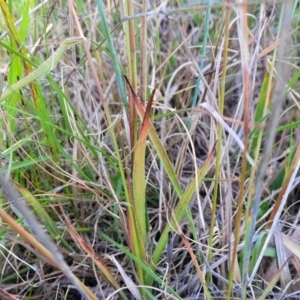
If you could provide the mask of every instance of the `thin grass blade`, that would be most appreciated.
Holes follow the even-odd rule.
[[[156,246],[154,253],[153,253],[151,262],[153,269],[158,262],[168,242],[168,236],[169,232],[176,229],[175,219],[177,223],[181,224],[180,223],[192,198],[192,197],[196,190],[196,185],[200,184],[209,170],[210,164],[213,158],[215,146],[210,152],[204,163],[198,171],[198,180],[196,183],[196,175],[191,181],[184,193],[180,199],[174,211],[174,220],[171,219],[166,226]],[[147,276],[146,281],[147,284],[151,285],[151,279]]]
[[[74,38],[69,38],[65,40],[54,54],[44,62],[36,69],[28,75],[21,79],[16,83],[11,86],[2,93],[0,98],[0,102],[4,101],[6,99],[10,96],[12,96],[14,92],[18,91],[25,86],[31,82],[49,73],[54,66],[60,59],[65,51],[71,46],[77,43],[82,42],[83,38],[79,37],[72,37]]]
[[[78,289],[81,292],[85,299],[90,300],[97,300],[98,298],[93,294],[89,288],[88,288],[71,273],[65,270],[62,263],[54,255],[56,251],[51,252],[43,245],[31,234],[28,232],[2,209],[0,209],[0,217],[3,221],[9,225],[21,236],[30,244],[34,247],[54,266],[63,272],[68,278],[72,278],[71,280]]]
[[[151,95],[150,99],[147,106],[137,143],[135,147],[134,154],[133,177],[133,191],[135,210],[139,226],[139,230],[141,235],[141,240],[146,247],[146,227],[148,227],[146,223],[146,200],[145,196],[146,192],[145,167],[145,160],[146,144],[147,138],[150,128],[150,113],[153,100],[155,92],[155,89]]]
[[[60,206],[60,207],[64,216],[68,229],[73,238],[79,246],[80,249],[82,249],[91,257],[94,262],[98,267],[99,268],[106,279],[115,289],[119,289],[120,287],[111,273],[109,269],[106,265],[102,260],[94,251],[84,240],[77,232],[73,227],[70,222],[63,209],[61,205]],[[119,295],[124,299],[128,300],[128,299],[122,290]]]
[[[165,170],[172,184],[174,189],[179,197],[181,197],[183,193],[180,184],[173,167],[170,161],[165,149],[160,140],[151,122],[150,121],[149,128],[149,136],[157,153],[163,164]],[[145,110],[142,104],[138,99],[138,97],[134,98],[133,98],[137,112],[141,120],[144,120]],[[131,87],[129,82],[125,76],[125,80],[127,81],[128,86],[132,89]],[[136,93],[133,90],[132,91],[132,93]]]

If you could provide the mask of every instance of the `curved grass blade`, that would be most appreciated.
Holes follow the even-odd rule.
[[[13,95],[14,92],[18,91],[25,86],[31,82],[39,78],[44,75],[48,74],[54,66],[60,59],[65,51],[71,46],[75,44],[83,41],[83,38],[79,37],[73,37],[67,39],[61,43],[61,45],[56,52],[36,69],[28,75],[21,79],[19,81],[8,88],[3,92],[0,98],[0,102],[1,102],[10,96]]]

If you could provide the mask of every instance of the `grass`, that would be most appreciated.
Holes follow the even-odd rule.
[[[299,116],[298,1],[250,2],[246,5],[225,1],[220,4],[210,1],[195,3],[180,1],[136,3],[132,1],[43,1],[0,1],[1,14],[0,53],[1,170],[0,227],[0,299],[13,299],[299,299],[299,239]]]

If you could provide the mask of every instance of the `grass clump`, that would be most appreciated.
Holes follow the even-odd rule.
[[[217,4],[213,1],[192,4],[155,1],[150,5],[143,0],[141,6],[130,0],[122,2],[82,1],[72,2],[45,1],[41,3],[25,0],[18,2],[0,0],[1,16],[0,57],[1,166],[0,249],[0,297],[7,299],[165,299],[298,299],[299,250],[298,217],[299,120],[298,103],[298,2],[294,1]]]

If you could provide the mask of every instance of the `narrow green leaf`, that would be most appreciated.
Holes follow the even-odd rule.
[[[54,66],[60,59],[64,52],[71,46],[76,43],[82,42],[83,38],[79,37],[72,37],[74,38],[69,38],[62,42],[61,45],[56,52],[36,69],[28,75],[25,77],[21,79],[16,83],[11,86],[2,93],[0,98],[0,102],[13,95],[14,92],[18,91],[25,86],[31,82],[39,78],[44,75],[48,74]]]
[[[271,281],[268,285],[266,289],[264,290],[262,294],[258,299],[259,300],[270,299],[268,298],[267,298],[276,284],[280,278],[281,273],[283,269],[288,262],[287,260],[275,274]]]
[[[102,0],[97,0],[98,8],[100,16],[102,22],[102,26],[106,40],[107,40],[108,48],[109,48],[110,56],[112,60],[115,72],[118,85],[123,103],[126,107],[127,105],[127,98],[125,89],[120,68],[117,59],[116,51],[114,47],[109,29],[108,24],[105,13],[105,10],[103,5]]]
[[[167,244],[168,240],[168,235],[175,227],[176,229],[176,224],[174,218],[178,224],[180,223],[192,198],[192,197],[196,190],[197,185],[199,185],[203,180],[209,169],[212,158],[214,153],[214,148],[209,154],[207,158],[204,163],[198,171],[198,177],[195,176],[188,186],[184,193],[180,199],[173,213],[170,217],[170,221],[166,226],[157,244],[151,260],[152,265],[153,269],[158,262],[161,256],[161,254],[164,250]],[[146,284],[151,285],[151,279],[148,277],[146,277]],[[198,180],[196,182],[196,177]]]
[[[260,149],[260,146],[263,133],[263,128],[258,127],[261,126],[265,123],[267,116],[267,111],[268,103],[266,103],[267,99],[267,92],[269,87],[268,87],[270,80],[270,74],[266,73],[263,80],[262,86],[260,92],[259,98],[255,113],[255,117],[254,117],[257,127],[253,129],[251,133],[250,132],[250,137],[253,136],[252,140],[250,154],[251,157],[254,157],[257,149]],[[250,168],[250,165],[247,166]]]
[[[30,30],[30,22],[29,9],[30,1],[28,0],[24,2],[26,3],[25,4],[23,10],[22,21],[20,25],[20,29],[19,34],[21,43],[22,42],[24,42],[27,37]]]
[[[58,240],[60,236],[60,232],[56,224],[48,214],[44,208],[32,193],[31,193],[26,189],[19,185],[18,184],[18,189],[22,195],[27,201],[30,206],[32,207],[38,218],[38,219],[42,220],[43,224],[44,224],[46,229],[50,234],[54,240]]]
[[[103,237],[106,240],[117,247],[126,255],[142,268],[149,277],[153,280],[154,280],[167,290],[167,292],[173,295],[174,299],[181,300],[182,298],[172,289],[168,286],[166,284],[164,280],[159,276],[148,266],[142,261],[131,253],[127,248],[120,244],[119,244],[104,233],[103,232],[99,232],[99,236]],[[148,289],[146,289],[146,292],[149,297],[153,299],[157,299],[152,296],[149,292],[147,293]]]

